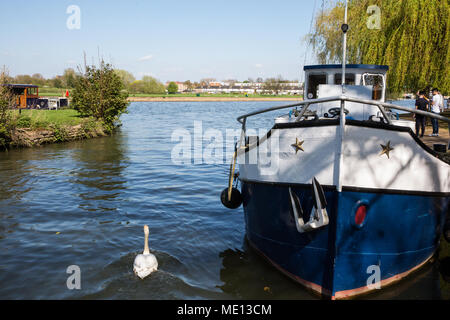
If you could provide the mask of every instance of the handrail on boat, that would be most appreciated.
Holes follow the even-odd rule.
[[[405,111],[441,120],[449,124],[449,131],[450,129],[450,118],[445,117],[438,114],[429,112],[396,105],[372,100],[367,100],[356,98],[349,97],[345,95],[340,95],[342,96],[338,96],[323,98],[308,100],[306,100],[293,104],[286,105],[268,108],[260,110],[250,113],[243,115],[237,118],[237,121],[245,126],[246,119],[253,116],[264,113],[272,111],[300,106],[304,106],[301,110],[299,116],[296,118],[300,119],[304,115],[308,108],[311,104],[315,104],[335,101],[346,102],[353,102],[357,103],[373,105],[378,106],[384,117],[391,124],[391,119],[387,116],[385,108],[394,109],[398,110]]]

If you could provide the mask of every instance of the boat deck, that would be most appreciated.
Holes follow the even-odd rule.
[[[428,118],[426,122],[425,135],[421,140],[428,146],[432,149],[434,144],[444,144],[448,146],[450,140],[450,136],[448,126],[448,124],[442,121],[439,121],[439,137],[433,137],[429,136],[432,132],[432,127],[431,122]],[[413,120],[412,114],[403,114],[399,117],[406,120]],[[447,117],[450,117],[450,108],[440,114]],[[448,150],[446,154],[450,156],[450,150]]]
[[[432,133],[432,129],[431,126],[427,126],[426,128],[424,137],[420,139],[431,148],[433,148],[433,144],[443,144],[448,145],[450,138],[449,132],[447,127],[440,127],[439,133],[439,137],[432,137],[428,136]]]

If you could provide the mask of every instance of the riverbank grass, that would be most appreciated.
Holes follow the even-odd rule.
[[[35,110],[21,110],[20,114],[18,110],[12,110],[12,124],[14,128],[11,133],[11,147],[31,147],[51,143],[72,141],[103,136],[107,135],[111,132],[102,120],[96,119],[91,116],[82,116],[78,111],[71,109],[49,110]]]
[[[12,117],[17,127],[39,129],[46,129],[53,125],[54,126],[75,126],[80,124],[90,119],[89,118],[81,116],[79,112],[73,109],[46,110],[28,109],[24,109],[19,114],[19,110],[12,110]]]

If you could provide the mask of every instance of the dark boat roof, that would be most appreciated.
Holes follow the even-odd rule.
[[[16,88],[38,88],[38,86],[37,85],[27,84],[3,84],[3,86],[11,87]]]
[[[389,70],[389,66],[385,65],[378,65],[358,64],[347,64],[346,67],[348,69],[367,69],[378,70],[387,71]],[[304,66],[304,71],[308,70],[325,69],[338,69],[342,68],[342,64],[325,64],[323,65],[314,65]]]

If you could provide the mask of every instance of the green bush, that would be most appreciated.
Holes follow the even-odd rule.
[[[178,91],[178,85],[174,82],[170,82],[168,86],[168,90],[167,88],[169,94],[176,94]]]
[[[55,138],[55,142],[63,142],[67,140],[68,134],[67,128],[63,126],[56,124],[52,124],[51,123],[50,128],[54,133]]]
[[[81,125],[81,129],[84,136],[85,137],[87,138],[96,135],[97,129],[97,128],[99,125],[97,121],[94,120],[96,119],[90,118],[83,121],[83,123]]]
[[[0,123],[0,150],[5,149],[6,149],[11,141],[11,139],[8,128],[3,124]]]
[[[31,118],[28,116],[21,116],[17,119],[16,123],[16,127],[21,128],[30,128],[31,126]]]
[[[0,149],[6,149],[11,141],[11,130],[13,126],[11,116],[9,109],[12,105],[14,98],[10,89],[2,85],[9,82],[10,78],[5,68],[0,71]]]
[[[107,64],[102,61],[99,67],[94,66],[87,66],[83,75],[79,75],[75,80],[74,89],[72,95],[72,107],[76,110],[80,112],[82,116],[91,116],[104,122],[106,127],[112,130],[116,122],[122,113],[125,113],[129,102],[127,101],[128,93],[125,89],[123,82],[114,70],[110,64]]]

